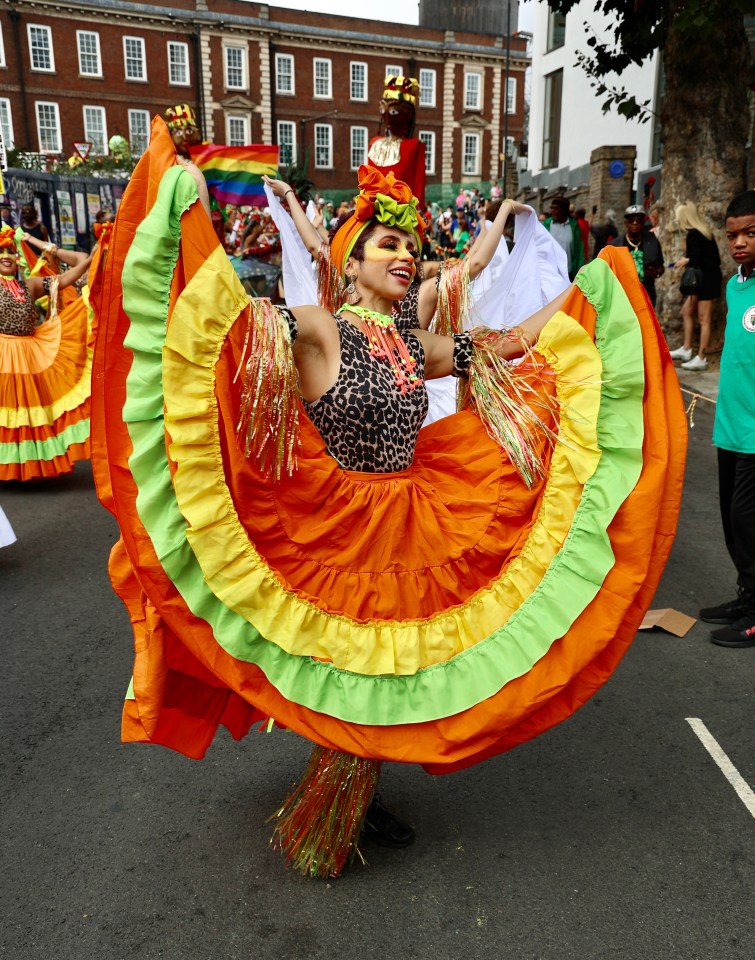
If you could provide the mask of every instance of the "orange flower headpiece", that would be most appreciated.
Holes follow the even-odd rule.
[[[17,248],[15,238],[15,229],[6,223],[0,230],[0,250],[5,251],[12,250],[15,255],[17,252]]]
[[[346,263],[360,234],[374,221],[415,235],[421,248],[425,225],[418,209],[419,202],[407,184],[395,178],[393,172],[389,172],[386,178],[379,170],[363,165],[358,170],[360,192],[355,201],[355,213],[338,229],[331,243],[331,261],[343,275]]]
[[[409,102],[416,108],[417,101],[420,91],[419,83],[417,79],[398,75],[387,77],[385,81],[383,99],[387,101],[402,101]]]

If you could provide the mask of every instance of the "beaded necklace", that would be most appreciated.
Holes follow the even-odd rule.
[[[641,248],[642,242],[642,236],[637,243],[633,243],[628,234],[625,237],[632,257],[635,263],[639,278],[641,282],[645,280],[644,259],[644,252]]]
[[[364,331],[370,346],[370,354],[373,358],[387,360],[393,373],[396,386],[403,395],[422,384],[422,379],[414,372],[417,364],[416,359],[410,355],[405,342],[397,330],[392,317],[363,307],[345,304],[338,311],[339,316],[343,311],[350,311],[362,320]]]

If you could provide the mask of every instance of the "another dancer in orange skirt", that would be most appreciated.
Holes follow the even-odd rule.
[[[85,302],[77,300],[58,314],[57,309],[57,291],[69,287],[85,274],[89,261],[84,259],[60,276],[19,278],[14,230],[6,225],[0,232],[0,480],[25,480],[55,476],[72,471],[76,460],[89,458],[89,407],[91,364],[91,350],[87,350],[87,311]],[[48,319],[41,324],[35,301],[45,296],[49,297]]]
[[[381,317],[412,278],[417,205],[401,184],[388,182],[358,199],[356,219],[343,225],[332,250],[359,298],[334,317],[314,306],[283,312],[247,298],[216,239],[194,178],[178,166],[165,125],[156,119],[150,149],[138,167],[120,208],[104,278],[105,297],[94,365],[95,473],[101,498],[117,517],[123,537],[111,554],[110,575],[133,620],[136,657],[123,715],[123,740],[162,744],[201,759],[221,724],[240,739],[254,722],[291,728],[316,743],[309,769],[279,813],[274,838],[298,870],[316,876],[336,875],[355,853],[382,760],[417,763],[432,773],[452,772],[514,747],[568,717],[605,682],[633,638],[653,595],[673,539],[682,486],[685,438],[683,405],[661,333],[629,257],[616,250],[584,269],[562,302],[525,322],[516,337],[480,330],[446,339],[422,332],[401,337]],[[462,375],[461,411],[420,430],[425,377],[454,368]],[[463,285],[441,292],[441,318],[452,331],[464,327]],[[525,359],[515,367],[501,361],[528,345]]]

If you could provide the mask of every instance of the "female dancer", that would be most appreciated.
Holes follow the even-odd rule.
[[[511,200],[501,214],[499,201],[488,225],[493,232],[485,243],[477,243],[463,265],[418,261],[416,274],[403,298],[393,305],[392,313],[400,333],[405,334],[418,328],[427,329],[436,315],[439,290],[470,283],[469,292],[472,306],[468,313],[467,325],[484,324],[496,329],[506,329],[514,326],[557,297],[569,284],[563,253],[549,233],[540,227],[533,209]],[[297,202],[293,189],[284,181],[265,178],[270,205],[283,239],[283,277],[287,305],[294,306],[317,302],[334,312],[344,301],[346,293],[337,268],[332,264],[328,245]],[[456,412],[456,385],[451,377],[428,381],[429,406],[426,424]],[[501,238],[510,210],[516,219],[516,247],[511,257],[506,242]],[[319,292],[310,268],[310,257],[318,263]],[[279,202],[289,197],[290,219]]]
[[[684,340],[682,345],[671,352],[672,359],[682,359],[682,367],[689,370],[703,370],[707,368],[706,352],[710,342],[713,304],[720,297],[722,281],[719,251],[711,228],[702,218],[694,203],[688,201],[676,207],[676,219],[680,228],[686,231],[684,256],[679,258],[674,265],[678,269],[693,267],[701,272],[702,282],[698,293],[685,296],[682,306],[682,313]],[[699,322],[700,331],[697,355],[692,351],[696,316]]]
[[[606,680],[631,640],[652,597],[672,539],[682,482],[685,419],[672,366],[658,348],[660,335],[630,259],[618,250],[586,268],[564,299],[523,322],[511,337],[480,330],[445,338],[419,330],[402,338],[386,313],[411,282],[421,227],[410,192],[400,182],[370,181],[332,243],[332,256],[354,291],[336,317],[314,305],[281,312],[244,296],[203,210],[201,185],[177,166],[167,132],[158,126],[123,200],[104,281],[123,295],[106,297],[95,362],[95,469],[100,497],[118,517],[123,537],[111,555],[110,573],[134,623],[136,660],[123,714],[123,739],[164,744],[199,759],[221,725],[242,738],[254,722],[292,728],[317,744],[305,777],[279,813],[275,839],[299,870],[317,876],[336,875],[354,854],[382,760],[420,763],[433,774],[460,769],[529,739],[568,716]],[[423,379],[452,371],[462,375],[470,402],[463,411],[420,430],[425,400]],[[440,299],[441,320],[457,331],[464,325],[462,290],[445,290]],[[501,361],[536,342],[535,351],[514,369]]]
[[[86,345],[87,321],[85,305],[74,304],[62,314],[57,313],[57,294],[85,274],[89,262],[86,258],[60,276],[18,278],[19,262],[13,229],[7,226],[0,230],[0,479],[32,479],[70,472],[77,460],[89,457],[89,385],[90,365]],[[43,324],[35,301],[49,296],[49,319]]]
[[[422,310],[419,304],[420,286],[424,280],[433,280],[437,278],[440,264],[434,261],[423,262],[418,260],[414,277],[400,302],[398,309],[393,310],[399,330],[403,332],[418,328],[427,329],[433,317],[437,300],[432,283],[424,286]],[[299,203],[294,190],[285,181],[263,176],[263,180],[274,196],[285,202],[288,196],[293,196],[288,206],[292,220],[301,239],[309,254],[316,263],[326,257],[326,264],[319,268],[320,275],[328,273],[327,266],[330,262],[328,248],[329,240],[325,241],[315,226],[309,219]],[[287,272],[284,267],[284,288],[291,287],[286,278]],[[344,295],[340,288],[336,293],[336,297]],[[329,302],[332,298],[326,293],[324,299]],[[297,303],[296,294],[291,302]]]

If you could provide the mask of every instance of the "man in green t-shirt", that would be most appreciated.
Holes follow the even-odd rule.
[[[739,269],[729,281],[726,288],[727,320],[725,343],[721,359],[719,387],[713,435],[713,441],[718,450],[720,505],[725,541],[738,575],[738,597],[720,606],[700,609],[701,620],[727,625],[711,632],[711,641],[717,645],[736,648],[755,646],[755,189],[736,196],[729,205],[726,215],[726,234],[730,253]]]

